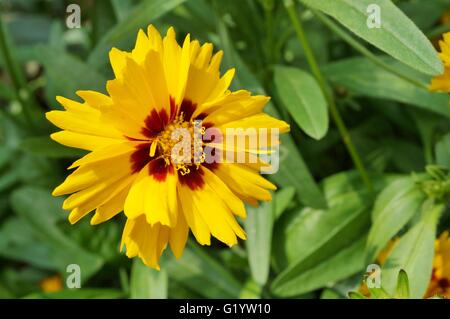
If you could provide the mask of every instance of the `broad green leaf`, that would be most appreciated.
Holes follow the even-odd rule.
[[[287,208],[291,205],[295,195],[295,189],[292,187],[286,187],[276,192],[276,195],[273,199],[275,207],[274,214],[276,215],[274,216],[275,220],[279,218]]]
[[[53,262],[51,256],[51,251],[48,246],[42,243],[37,237],[30,225],[18,217],[12,217],[2,223],[0,230],[0,256],[5,258],[27,263],[43,269],[52,270],[57,270],[58,265]]]
[[[335,253],[322,260],[311,262],[307,259],[302,263],[309,265],[299,275],[281,283],[276,279],[272,287],[272,291],[275,295],[283,297],[289,297],[309,292],[352,275],[362,270],[364,263],[364,254],[365,238],[361,238],[348,246],[335,251]]]
[[[193,244],[188,243],[188,247],[184,250],[183,255],[178,261],[174,258],[169,259],[166,263],[162,263],[161,267],[167,270],[169,277],[174,280],[207,298],[238,298],[242,288],[240,282],[228,271],[226,267],[208,255],[204,250],[206,248],[200,248]]]
[[[168,278],[166,270],[162,269],[160,271],[150,268],[142,263],[141,259],[135,258],[133,262],[131,273],[130,284],[130,297],[134,299],[166,299],[168,292]]]
[[[450,108],[448,107],[450,100],[448,94],[438,93],[432,93],[425,89],[419,87],[398,76],[386,71],[365,58],[349,58],[348,59],[330,64],[323,68],[324,73],[333,83],[341,85],[346,89],[358,96],[364,96],[391,100],[403,103],[441,115],[450,118]],[[383,62],[426,85],[429,79],[389,58],[383,58]]]
[[[88,59],[88,64],[102,66],[108,62],[108,52],[112,47],[117,45],[125,38],[135,37],[139,28],[145,27],[156,19],[162,16],[177,6],[187,0],[153,0],[151,1],[142,1],[139,5],[135,6],[131,12],[110,30],[103,37],[91,53]]]
[[[432,273],[432,268],[434,252],[434,243],[436,235],[436,225],[441,212],[444,207],[440,205],[428,207],[426,202],[423,209],[423,215],[421,220],[403,236],[390,253],[382,269],[382,285],[392,296],[395,292],[397,281],[397,276],[400,269],[405,269],[410,279],[410,298],[422,298],[428,286]]]
[[[111,3],[114,10],[114,12],[118,20],[121,21],[125,19],[131,11],[133,7],[133,0],[111,0]]]
[[[259,208],[247,207],[247,218],[245,222],[245,229],[247,233],[247,239],[246,244],[251,274],[255,282],[262,286],[267,282],[269,272],[271,248],[273,224],[274,220],[274,207],[273,202],[266,202],[261,204]]]
[[[42,241],[46,243],[51,250],[50,256],[52,261],[57,264],[62,274],[66,272],[67,266],[71,264],[78,264],[81,269],[81,281],[84,282],[99,270],[103,263],[102,258],[95,254],[88,252],[79,246],[62,232],[57,226],[56,222],[61,214],[64,214],[61,208],[61,201],[54,198],[50,195],[50,191],[30,186],[26,186],[18,189],[13,192],[11,198],[11,203],[14,210],[19,216],[28,222],[35,233]]]
[[[262,287],[257,283],[251,279],[250,279],[245,282],[239,297],[241,299],[258,299],[261,297]]]
[[[369,213],[370,199],[366,196],[353,192],[338,195],[328,210],[317,210],[306,208],[296,214],[293,219],[285,218],[285,223],[275,230],[274,250],[277,268],[283,268],[287,266],[275,279],[271,288],[274,293],[281,296],[293,296],[317,288],[319,283],[325,284],[332,281],[337,281],[355,273],[363,267],[363,251],[360,246],[365,244],[365,238],[361,237],[366,233],[369,225]],[[317,281],[311,280],[308,285],[299,284],[308,277],[309,272],[320,273],[320,267],[326,268],[327,261],[334,260],[337,264],[346,259],[355,261],[334,274],[328,272],[322,276],[318,276]],[[358,246],[354,246],[357,241]]]
[[[435,145],[436,160],[437,164],[450,168],[450,133],[446,135]]]
[[[51,99],[49,102],[53,105],[59,105],[54,99],[56,95],[61,95],[68,98],[76,98],[75,92],[79,90],[93,90],[105,92],[106,79],[87,64],[71,54],[62,52],[51,46],[38,45],[35,50],[36,57],[44,66],[47,83],[51,85],[53,91],[48,94]]]
[[[357,35],[402,62],[424,73],[432,75],[437,75],[443,73],[443,65],[438,56],[436,51],[430,42],[426,37],[403,12],[394,5],[391,0],[379,0],[375,2],[372,0],[334,0],[332,1],[300,0],[309,7],[320,10],[333,17]],[[379,8],[381,28],[369,28],[367,23],[373,11],[368,12],[368,7],[375,3]]]
[[[33,137],[27,138],[21,143],[21,147],[24,151],[29,153],[46,157],[59,158],[76,157],[80,157],[86,154],[86,152],[81,150],[70,148],[57,143],[48,136],[43,136],[41,137]]]
[[[300,201],[307,206],[318,208],[326,208],[326,202],[318,186],[310,172],[302,156],[298,150],[292,137],[288,134],[283,134],[280,139],[281,143],[280,152],[280,160],[278,172],[270,177],[279,185],[285,187],[294,186],[299,196]],[[223,60],[228,68],[234,67],[238,70],[234,82],[238,87],[250,90],[254,93],[266,94],[256,78],[244,63],[238,53],[235,49],[232,41],[228,34],[228,31],[223,21],[218,20],[218,31],[221,47],[226,53]],[[273,104],[269,103],[264,110],[275,118],[280,116]]]
[[[425,199],[425,195],[415,184],[410,176],[398,179],[393,182],[381,192],[376,201],[372,214],[372,226],[369,233],[367,244],[367,262],[372,261],[385,246],[392,237],[401,230],[418,211]]]
[[[329,123],[327,104],[324,96],[319,86],[313,77],[308,73],[300,69],[291,67],[284,67],[280,66],[275,68],[274,73],[274,80],[279,98],[284,106],[292,116],[295,121],[306,134],[319,141],[327,132]]]

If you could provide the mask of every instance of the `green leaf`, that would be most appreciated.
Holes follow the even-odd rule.
[[[261,297],[262,287],[251,279],[250,279],[245,282],[239,297],[241,299],[258,299]]]
[[[295,189],[292,187],[286,187],[276,192],[276,196],[273,199],[275,207],[274,216],[275,220],[279,218],[283,213],[292,203],[294,199],[295,193]]]
[[[307,259],[297,266],[304,268],[298,275],[292,277],[287,280],[283,280],[283,277],[277,277],[272,286],[272,292],[276,295],[282,297],[290,297],[312,291],[319,288],[343,279],[352,275],[362,270],[364,263],[364,254],[365,238],[360,238],[345,248],[341,248],[326,258],[320,260],[316,257],[312,257]]]
[[[401,299],[408,299],[410,294],[409,289],[409,281],[407,273],[402,269],[399,272],[397,280],[397,284],[396,293],[395,297]]]
[[[247,239],[246,243],[248,259],[253,280],[261,286],[265,285],[268,279],[270,266],[270,261],[272,241],[272,234],[274,221],[284,210],[289,204],[295,192],[293,188],[289,188],[276,192],[273,196],[273,201],[262,203],[259,208],[251,207],[247,207],[247,218],[245,222],[245,227],[247,234]]]
[[[438,56],[436,51],[430,42],[426,37],[403,12],[394,5],[391,0],[378,0],[375,4],[379,6],[380,12],[381,24],[381,28],[369,28],[366,23],[370,17],[367,10],[370,5],[375,3],[373,0],[336,0],[330,1],[300,0],[309,7],[320,10],[333,17],[357,35],[402,62],[424,73],[432,75],[442,74],[444,70],[443,65]]]
[[[259,208],[247,207],[247,218],[245,222],[245,229],[247,233],[247,239],[246,244],[251,274],[255,282],[262,286],[267,282],[269,272],[272,234],[274,219],[274,207],[273,202],[264,202]]]
[[[67,147],[57,143],[48,136],[43,136],[39,137],[33,137],[27,138],[21,143],[21,147],[24,151],[29,153],[46,157],[58,158],[75,157],[80,157],[86,154],[86,152],[81,150],[76,149]]]
[[[279,66],[274,69],[274,80],[278,95],[284,106],[292,116],[295,121],[304,132],[311,137],[319,141],[328,131],[329,120],[326,100],[319,86],[313,77],[309,73],[297,68]]]
[[[52,90],[49,94],[52,98],[49,102],[55,105],[54,98],[57,94],[69,98],[76,98],[75,92],[79,90],[94,90],[104,92],[105,88],[106,79],[87,64],[71,54],[63,52],[51,46],[40,45],[35,48],[36,57],[44,66],[47,83],[51,84]]]
[[[348,90],[358,96],[364,96],[391,100],[404,103],[406,108],[409,105],[450,118],[450,108],[448,107],[450,100],[448,94],[438,93],[432,93],[420,87],[381,68],[365,58],[349,58],[348,59],[330,64],[322,68],[325,74],[334,84],[338,84],[344,86]],[[429,79],[389,58],[386,57],[381,60],[404,74],[410,74],[410,77],[415,78],[426,85]]]
[[[367,256],[366,261],[371,262],[385,246],[390,239],[401,230],[418,211],[425,199],[425,195],[416,185],[410,176],[395,180],[381,192],[376,201],[372,214],[372,226],[369,233],[367,244]]]
[[[381,288],[371,288],[369,287],[368,289],[373,299],[391,299],[391,297],[384,288],[380,287]]]
[[[450,168],[450,133],[446,135],[436,144],[435,148],[436,158],[436,163],[439,165],[446,166],[444,167]]]
[[[130,12],[126,18],[124,18],[104,35],[98,44],[91,53],[88,59],[88,64],[102,66],[108,62],[108,51],[114,46],[118,45],[121,40],[132,37],[135,37],[139,28],[145,27],[153,21],[170,11],[187,0],[154,0],[152,1],[143,1]]]
[[[280,152],[280,160],[278,172],[270,177],[279,185],[285,187],[294,186],[298,194],[301,194],[300,201],[307,206],[318,208],[326,208],[326,202],[324,197],[308,168],[302,156],[298,150],[292,137],[288,134],[283,134],[280,138],[281,143]],[[235,67],[239,71],[234,82],[238,87],[248,89],[255,93],[266,94],[256,78],[244,63],[234,47],[231,38],[229,37],[227,28],[222,20],[218,20],[218,30],[221,46],[226,53],[223,60],[228,68]],[[271,102],[265,107],[265,111],[272,116],[279,117],[279,113]]]
[[[280,268],[288,267],[277,276],[272,285],[272,292],[280,296],[291,296],[310,291],[328,283],[342,279],[355,273],[362,269],[363,261],[365,240],[364,235],[367,231],[369,223],[368,209],[371,201],[366,196],[353,192],[337,195],[330,203],[330,208],[326,210],[317,210],[306,208],[297,213],[292,219],[285,218],[285,224],[276,229],[274,244],[275,259]],[[333,267],[327,266],[332,263]]]
[[[135,258],[133,262],[131,273],[130,286],[130,294],[132,299],[166,299],[168,292],[168,279],[167,272],[163,269],[159,271],[148,267],[142,263],[141,259]]]
[[[382,286],[393,296],[396,288],[398,271],[403,268],[411,279],[410,283],[410,298],[422,298],[428,286],[431,277],[434,252],[434,243],[436,235],[436,227],[440,214],[444,207],[440,205],[430,207],[429,203],[424,203],[423,216],[421,220],[403,236],[388,257],[382,269]]]
[[[162,268],[166,269],[170,278],[174,280],[207,298],[237,298],[242,290],[241,284],[223,265],[204,252],[205,248],[200,248],[195,244],[188,243],[188,247],[184,250],[183,255],[179,260],[172,258],[167,261],[167,263],[162,263]]]
[[[35,233],[42,241],[46,243],[51,250],[51,260],[58,265],[61,273],[66,273],[66,267],[71,264],[78,264],[81,269],[81,281],[84,282],[99,270],[103,263],[102,257],[86,251],[68,237],[57,227],[56,222],[60,215],[64,214],[61,208],[61,201],[52,197],[49,191],[31,186],[27,186],[18,189],[13,192],[11,196],[11,203],[14,210],[17,214],[27,221]]]
[[[42,243],[37,237],[30,225],[23,220],[17,217],[12,217],[2,223],[0,230],[0,256],[10,259],[31,264],[42,269],[53,270],[57,270],[57,266],[53,261],[51,257],[51,251],[48,246]]]

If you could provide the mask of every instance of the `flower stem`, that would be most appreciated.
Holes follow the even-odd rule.
[[[311,70],[319,85],[328,103],[331,115],[337,127],[343,141],[349,153],[356,168],[359,172],[366,186],[370,190],[372,190],[372,185],[369,177],[361,158],[354,145],[348,130],[341,116],[336,104],[331,90],[327,82],[321,72],[314,54],[309,43],[300,20],[297,15],[296,9],[293,1],[287,0],[285,2],[285,6],[299,40],[304,50],[306,58]]]
[[[404,80],[420,88],[428,91],[427,85],[421,82],[409,77],[392,67],[377,56],[361,44],[325,15],[313,9],[310,9],[316,17],[320,20],[332,31],[351,46],[357,51],[363,55],[372,62],[390,73],[395,75]]]
[[[34,126],[34,122],[33,122],[29,107],[33,106],[30,97],[30,93],[28,89],[24,78],[14,60],[11,53],[4,25],[1,14],[0,15],[0,54],[3,56],[5,68],[11,79],[11,82],[14,88],[14,91],[17,101],[21,104],[26,120],[30,126]]]

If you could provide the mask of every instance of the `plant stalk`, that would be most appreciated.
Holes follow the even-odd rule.
[[[328,103],[331,115],[337,127],[343,141],[349,153],[356,168],[359,172],[363,181],[368,189],[372,191],[372,185],[366,169],[359,154],[354,145],[348,130],[342,118],[335,102],[333,94],[327,82],[321,72],[314,54],[305,33],[301,22],[297,15],[296,9],[293,1],[285,1],[285,7],[291,20],[293,26],[297,35],[298,39],[304,50],[306,58],[311,70],[319,85]]]

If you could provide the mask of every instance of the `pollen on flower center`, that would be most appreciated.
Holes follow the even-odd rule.
[[[195,163],[197,170],[201,163],[205,161],[202,145],[202,140],[201,136],[204,132],[205,128],[200,125],[198,121],[185,121],[183,111],[170,123],[164,129],[151,143],[149,154],[151,158],[158,152],[160,158],[163,158],[167,165],[172,164],[183,176],[190,172],[190,167]]]

